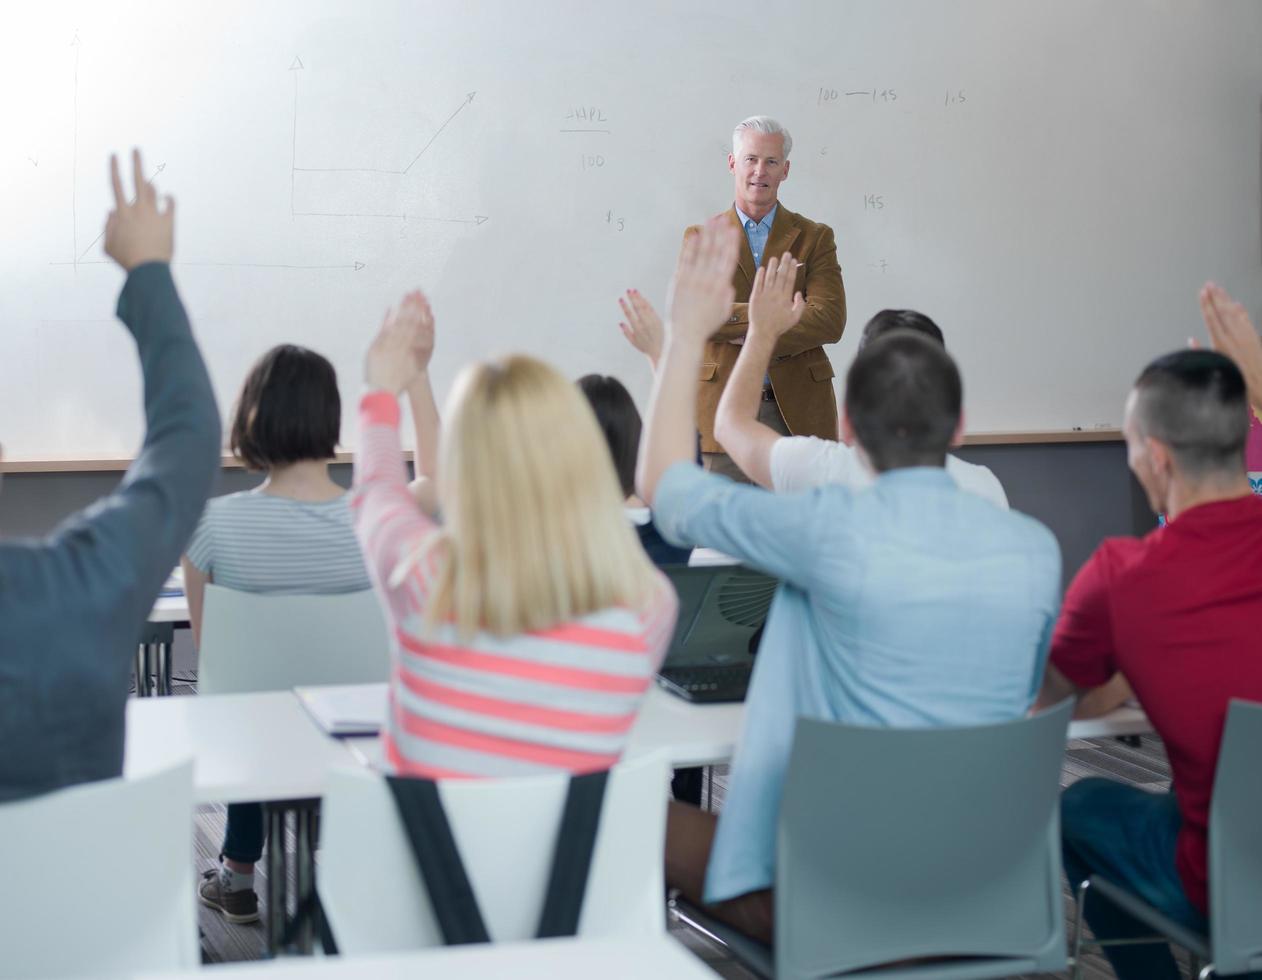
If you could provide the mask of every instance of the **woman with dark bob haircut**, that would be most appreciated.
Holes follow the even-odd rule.
[[[687,564],[692,549],[676,547],[667,542],[653,525],[649,509],[635,494],[634,484],[636,464],[642,428],[642,421],[631,395],[622,383],[613,377],[590,374],[580,378],[576,383],[589,402],[608,445],[625,500],[624,508],[628,519],[635,527],[643,548],[652,562],[659,566]]]
[[[230,432],[230,450],[251,471],[265,474],[258,488],[210,499],[182,561],[194,640],[199,643],[206,583],[249,592],[284,594],[328,594],[365,590],[372,587],[352,528],[348,494],[327,473],[339,440],[341,409],[335,369],[324,356],[299,346],[281,345],[265,353],[248,373],[237,402]],[[261,806],[249,803],[229,805],[221,868],[207,872],[199,888],[199,900],[234,924],[257,921],[258,900],[253,888],[253,865],[262,856],[264,824]]]

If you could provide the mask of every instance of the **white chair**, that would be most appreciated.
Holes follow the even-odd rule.
[[[319,595],[266,595],[242,592],[211,584],[206,587],[199,661],[198,694],[225,694],[290,689],[296,686],[385,682],[390,674],[390,646],[385,619],[375,594],[370,590],[352,593]]]
[[[318,891],[340,953],[348,955],[417,950],[444,943],[385,778],[368,770],[345,770],[332,773],[324,800]],[[551,865],[554,844],[568,786],[568,776],[563,774],[519,779],[442,781],[438,791],[492,941],[522,941],[535,937]],[[578,929],[580,937],[660,935],[665,929],[663,860],[668,770],[658,755],[614,766],[608,782]]]
[[[0,839],[8,842],[3,851],[6,887],[0,894],[0,978],[95,976],[197,967],[199,960],[192,859],[193,768],[189,761],[146,777],[108,780],[68,788],[31,799],[0,805]]]

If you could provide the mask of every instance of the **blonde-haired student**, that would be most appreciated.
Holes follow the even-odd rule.
[[[396,641],[389,715],[383,737],[388,760],[399,773],[431,777],[501,777],[554,771],[593,772],[615,764],[672,634],[678,604],[669,583],[649,562],[623,512],[623,499],[601,432],[582,394],[560,373],[534,358],[515,356],[475,363],[460,374],[447,402],[438,452],[437,490],[443,525],[424,513],[408,489],[401,459],[398,395],[426,371],[433,347],[434,320],[424,296],[414,291],[388,316],[366,356],[365,377],[369,390],[360,403],[360,444],[355,467],[354,521],[371,575],[387,609]]]

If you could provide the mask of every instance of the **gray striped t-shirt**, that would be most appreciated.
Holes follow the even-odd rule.
[[[186,552],[189,562],[212,577],[215,584],[246,592],[285,594],[326,594],[359,591],[372,587],[352,525],[348,493],[328,502],[306,502],[249,490],[209,500]]]

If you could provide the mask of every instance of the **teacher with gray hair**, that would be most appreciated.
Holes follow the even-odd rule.
[[[758,269],[771,259],[789,253],[798,264],[796,284],[805,301],[800,320],[779,340],[764,385],[758,420],[783,435],[806,435],[838,439],[838,415],[833,383],[834,369],[822,346],[840,340],[846,321],[845,293],[832,229],[786,209],[779,201],[779,187],[789,174],[792,137],[782,125],[768,116],[753,116],[736,125],[727,166],[734,179],[734,204],[726,213],[729,220],[743,229],[744,239],[733,284],[737,293],[729,317],[707,342],[696,409],[706,469],[749,483],[714,437],[714,422],[719,399],[734,366],[749,323],[749,299]],[[686,230],[685,237],[698,232],[698,225]]]

